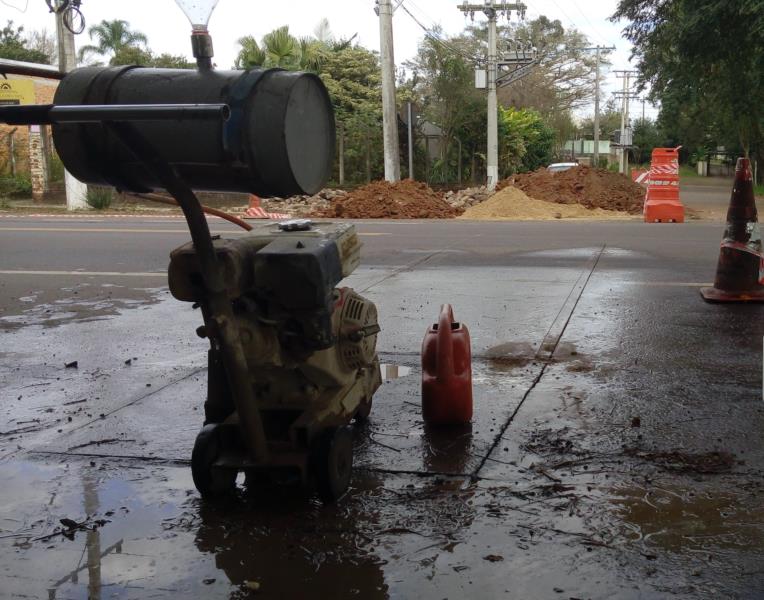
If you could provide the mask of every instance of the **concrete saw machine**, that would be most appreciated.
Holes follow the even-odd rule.
[[[250,459],[241,431],[242,422],[230,389],[219,336],[213,335],[215,320],[209,313],[206,291],[202,284],[198,258],[192,244],[183,245],[172,253],[169,274],[170,291],[179,300],[195,303],[201,307],[205,322],[197,331],[199,336],[210,339],[207,400],[205,404],[205,425],[197,437],[191,461],[194,482],[202,495],[217,495],[232,490],[239,470],[253,474],[274,469],[297,469],[305,483],[313,481],[321,498],[330,502],[344,493],[349,484],[353,454],[351,419],[360,422],[368,418],[374,392],[382,384],[375,342],[379,328],[375,305],[348,288],[335,287],[359,264],[360,244],[353,225],[304,221],[260,225],[244,238],[213,241],[218,260],[226,276],[233,314],[266,441],[269,460],[261,463]]]
[[[352,424],[368,417],[374,392],[382,384],[375,344],[379,330],[375,305],[339,283],[359,265],[361,245],[353,225],[300,220],[257,225],[246,236],[227,239],[213,238],[196,191],[241,192],[270,196],[316,193],[325,186],[333,164],[335,133],[332,105],[322,81],[313,74],[261,68],[244,71],[217,71],[212,66],[212,44],[206,29],[194,29],[192,41],[198,69],[159,69],[136,66],[88,67],[63,74],[52,105],[0,106],[0,123],[50,126],[56,149],[69,174],[88,184],[112,186],[134,195],[166,190],[183,211],[192,240],[171,253],[168,284],[174,297],[200,308],[204,323],[196,332],[209,341],[209,376],[204,425],[191,453],[194,484],[205,498],[233,491],[239,471],[255,478],[267,473],[296,472],[304,484],[313,484],[324,501],[334,501],[348,489],[353,461]],[[17,65],[0,66],[0,72],[22,73]]]

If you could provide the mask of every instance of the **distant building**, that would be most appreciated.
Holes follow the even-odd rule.
[[[568,154],[579,156],[592,156],[594,153],[594,140],[587,140],[581,139],[579,140],[570,140],[566,142],[563,149]],[[611,150],[611,142],[608,140],[599,140],[599,155],[604,156],[609,155]]]
[[[50,168],[49,162],[53,149],[49,126],[11,126],[0,123],[0,178],[15,175],[25,176],[31,179],[34,198],[40,198],[49,190]],[[23,103],[51,104],[59,82],[53,79],[20,76],[8,74],[4,79],[0,79],[0,84],[5,82],[7,88],[14,88],[14,82],[31,82],[33,86],[33,97],[23,99]],[[0,104],[18,104],[19,100],[13,99],[14,89],[5,90],[11,99],[0,93]]]

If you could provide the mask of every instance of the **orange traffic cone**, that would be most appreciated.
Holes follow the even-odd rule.
[[[257,195],[251,194],[249,197],[249,208],[259,208],[261,207],[261,203],[260,199]]]
[[[700,293],[707,302],[764,302],[764,256],[753,190],[753,184],[749,158],[739,158],[737,162],[734,183],[727,218],[727,224],[721,246],[715,281],[712,288],[701,288]]]

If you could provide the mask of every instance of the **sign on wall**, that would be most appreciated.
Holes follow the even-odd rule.
[[[35,104],[35,98],[34,81],[26,79],[0,79],[0,106],[4,106],[24,104]]]

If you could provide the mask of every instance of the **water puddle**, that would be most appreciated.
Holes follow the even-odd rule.
[[[757,553],[764,551],[764,506],[756,492],[744,493],[716,489],[710,490],[665,485],[661,486],[616,488],[614,497],[611,501],[626,528],[625,535],[634,541],[648,542],[664,549],[676,552],[685,550],[744,549]]]
[[[488,348],[483,356],[488,362],[491,368],[500,372],[510,372],[516,369],[521,369],[531,364],[556,363],[565,363],[567,372],[592,372],[595,368],[593,360],[589,357],[580,353],[574,344],[567,342],[559,342],[556,346],[551,344],[543,347],[539,350],[532,344],[528,342],[510,342]],[[550,352],[554,352],[550,359],[549,355]]]
[[[19,304],[4,309],[0,322],[0,329],[15,330],[31,325],[40,325],[46,328],[55,327],[72,322],[87,322],[100,320],[115,316],[124,310],[144,307],[159,302],[162,296],[169,293],[161,288],[139,289],[111,284],[95,285],[85,283],[69,288],[39,292],[18,298]]]

